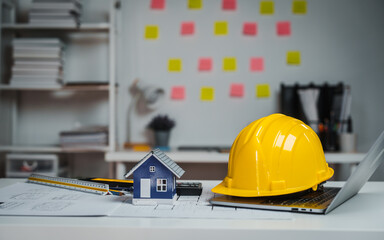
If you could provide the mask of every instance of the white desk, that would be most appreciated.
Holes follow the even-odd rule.
[[[44,239],[66,240],[71,239],[157,239],[176,239],[180,240],[199,239],[228,239],[233,240],[260,239],[277,240],[288,239],[317,239],[322,240],[327,239],[343,239],[347,240],[360,239],[384,239],[384,182],[368,182],[363,188],[360,193],[327,215],[317,215],[298,213],[293,213],[293,219],[287,220],[249,219],[245,220],[237,219],[191,219],[169,218],[131,218],[107,217],[0,217],[0,240],[21,239],[25,240]],[[0,188],[16,181],[14,180],[0,179]],[[340,186],[341,182],[331,182],[327,185]]]

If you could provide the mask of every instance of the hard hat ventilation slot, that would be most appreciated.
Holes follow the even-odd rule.
[[[278,181],[272,181],[271,184],[271,189],[272,191],[279,190],[285,190],[286,188],[286,182],[285,180],[282,180]]]

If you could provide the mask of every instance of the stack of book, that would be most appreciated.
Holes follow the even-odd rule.
[[[16,38],[12,40],[13,56],[14,63],[13,63],[10,83],[12,86],[23,87],[33,86],[54,87],[60,87],[63,79],[63,45],[59,38]]]
[[[30,12],[29,13],[29,23],[33,25],[46,26],[74,27],[79,27],[80,23],[82,9],[82,5],[80,1],[76,0],[33,0]]]
[[[61,147],[66,148],[96,148],[100,147],[107,146],[108,142],[108,130],[106,126],[91,126],[79,128],[75,130],[67,131],[60,132],[60,143]]]

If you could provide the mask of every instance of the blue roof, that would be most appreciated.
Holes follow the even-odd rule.
[[[175,175],[179,178],[186,172],[175,162],[159,149],[155,149],[150,152],[136,165],[129,172],[124,175],[125,178],[129,177],[134,171],[138,168],[147,160],[152,156],[156,157],[157,159]]]

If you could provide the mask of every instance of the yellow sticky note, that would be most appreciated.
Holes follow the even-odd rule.
[[[272,1],[261,1],[260,4],[260,14],[269,15],[275,14],[274,13],[274,2]]]
[[[307,2],[305,1],[293,1],[292,4],[292,13],[295,14],[306,14],[307,12]]]
[[[228,23],[224,21],[217,21],[219,22],[215,22],[214,27],[214,34],[217,35],[227,35],[228,33]]]
[[[159,30],[157,25],[147,25],[145,28],[145,33],[144,35],[145,39],[157,39],[159,35]]]
[[[169,58],[168,65],[168,70],[171,72],[181,72],[182,70],[182,60],[180,59],[175,58],[171,58],[170,60]]]
[[[256,97],[261,98],[266,98],[270,97],[270,89],[269,84],[260,84],[256,85]]]
[[[198,10],[202,8],[202,0],[188,0],[188,8],[192,10]]]
[[[223,70],[226,71],[236,71],[236,58],[232,57],[227,57],[223,59]]]
[[[201,90],[200,99],[203,101],[212,101],[214,100],[214,96],[215,90],[213,87],[202,87]]]
[[[301,56],[300,51],[288,51],[287,54],[287,64],[290,65],[300,65],[301,61]]]

